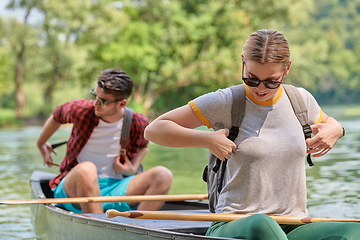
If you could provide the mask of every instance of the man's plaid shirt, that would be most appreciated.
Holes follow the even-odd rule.
[[[83,100],[75,100],[64,104],[56,108],[53,113],[54,120],[60,124],[72,123],[73,125],[72,131],[69,139],[67,145],[66,155],[60,166],[60,174],[49,182],[51,189],[54,189],[72,168],[78,164],[77,157],[90,137],[94,128],[99,124],[99,117],[95,115],[95,113],[92,100]],[[137,155],[139,149],[147,147],[148,143],[143,134],[145,128],[148,124],[148,120],[142,115],[133,111],[133,116],[130,130],[129,143],[127,147],[127,155],[130,160]]]

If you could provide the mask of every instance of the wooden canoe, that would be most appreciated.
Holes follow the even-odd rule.
[[[58,207],[54,204],[33,204],[31,207],[31,219],[35,235],[37,239],[50,239],[58,240],[62,239],[66,240],[71,239],[106,239],[128,240],[179,239],[229,239],[227,238],[218,238],[205,236],[206,231],[212,222],[175,221],[173,220],[160,220],[134,219],[119,217],[111,218],[107,218],[105,214],[76,214]],[[49,198],[54,197],[50,189],[48,183],[55,175],[47,172],[35,171],[31,176],[30,181],[32,192],[32,198],[36,199]],[[161,210],[168,211],[204,212],[208,213],[208,206],[206,201],[196,201],[166,202]]]

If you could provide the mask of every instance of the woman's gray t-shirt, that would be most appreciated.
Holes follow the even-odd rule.
[[[216,209],[216,213],[232,213],[253,214],[257,213],[299,216],[307,216],[306,201],[306,182],[305,167],[306,145],[301,125],[296,117],[288,97],[281,86],[273,101],[259,102],[254,98],[245,85],[246,93],[245,115],[240,126],[239,134],[235,141],[237,148],[228,161],[224,181],[224,186],[220,194]],[[199,97],[188,103],[205,125],[216,130],[231,127],[232,92],[229,87]],[[321,122],[322,112],[316,101],[310,93],[302,88],[298,88],[308,109],[309,124],[311,125],[317,122]]]

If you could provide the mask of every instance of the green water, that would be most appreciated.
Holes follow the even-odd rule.
[[[310,214],[315,217],[350,218],[360,218],[360,188],[359,184],[360,172],[360,111],[339,107],[323,108],[329,115],[337,117],[346,129],[346,137],[339,140],[337,145],[326,156],[319,158],[313,158],[315,166],[307,169],[308,202]],[[17,129],[0,129],[0,199],[28,199],[30,196],[29,177],[34,170],[49,171],[57,174],[57,167],[48,168],[42,164],[42,159],[35,145],[36,140],[41,130],[40,126],[34,126]],[[160,165],[164,165],[172,171],[174,176],[174,182],[169,194],[196,194],[206,193],[206,186],[201,177],[203,168],[207,161],[208,152],[204,149],[186,148],[168,148],[150,144],[150,150],[144,162],[144,168]],[[30,218],[30,208],[26,206],[0,206],[0,239],[34,239]],[[70,127],[63,127],[51,139],[52,143],[63,141],[67,138],[70,131]],[[54,161],[59,163],[64,155],[65,147],[59,147],[58,156],[54,156]]]

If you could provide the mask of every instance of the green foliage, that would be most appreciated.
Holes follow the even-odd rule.
[[[261,28],[271,28],[284,32],[290,44],[293,64],[285,82],[309,89],[321,103],[359,102],[360,84],[359,78],[360,72],[360,42],[359,38],[360,10],[360,0],[307,0],[301,1],[269,0],[247,1],[230,0],[225,2],[214,0],[193,1],[189,0],[175,0],[171,1],[157,0],[131,1],[93,0],[10,0],[9,8],[29,10],[30,16],[37,16],[37,21],[29,21],[10,19],[0,19],[0,107],[16,107],[14,88],[16,54],[22,42],[26,45],[24,79],[24,89],[27,102],[25,108],[26,116],[48,116],[55,106],[74,98],[87,97],[88,90],[93,87],[100,70],[111,68],[120,68],[126,71],[134,81],[134,93],[129,103],[130,107],[151,117],[184,104],[201,94],[231,85],[241,83],[241,54],[244,43],[250,33]]]
[[[14,58],[13,58],[10,50],[6,44],[2,45],[0,43],[0,95],[2,96],[11,94],[13,91],[13,83],[12,79],[14,79],[14,70],[13,72],[14,66]],[[1,104],[4,104],[3,100],[5,99],[1,98],[0,100]]]
[[[214,88],[227,86],[238,81],[240,74],[238,70],[240,59],[241,47],[247,36],[253,30],[252,25],[256,25],[259,19],[281,18],[282,14],[271,13],[271,10],[285,11],[285,7],[281,7],[276,3],[270,5],[266,11],[258,13],[253,6],[255,4],[242,4],[237,1],[228,1],[224,3],[216,1],[162,1],[148,0],[139,5],[131,1],[124,1],[123,9],[129,20],[124,22],[114,41],[101,47],[96,55],[103,62],[108,62],[112,66],[118,66],[124,69],[133,79],[135,83],[134,101],[143,105],[145,111],[151,108],[155,102],[166,92],[173,92],[172,89],[183,88],[191,95],[194,86],[198,86]]]
[[[12,125],[11,126],[20,124],[20,123],[19,119],[16,118],[13,110],[11,109],[0,108],[0,127],[6,127],[10,125]]]
[[[289,26],[287,33],[292,44],[293,67],[288,80],[296,85],[305,87],[315,94],[320,103],[348,103],[359,101],[358,95],[360,90],[359,71],[359,55],[355,52],[359,47],[359,30],[357,26],[360,24],[360,1],[324,0],[313,1],[314,10],[312,10],[309,18],[295,24]]]

